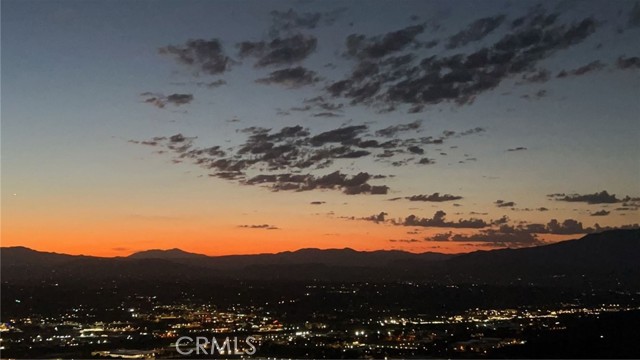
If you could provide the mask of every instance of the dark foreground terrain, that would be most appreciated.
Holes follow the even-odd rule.
[[[0,333],[3,358],[181,358],[175,345],[182,336],[206,338],[205,354],[197,354],[192,343],[181,350],[193,350],[188,357],[250,357],[246,354],[211,354],[210,340],[242,339],[252,335],[256,346],[255,358],[422,358],[429,357],[478,358],[639,358],[637,342],[640,323],[640,231],[628,230],[589,235],[582,239],[530,249],[488,251],[456,256],[394,252],[363,253],[350,250],[309,250],[271,255],[225,257],[210,257],[178,251],[151,251],[113,259],[43,253],[23,248],[2,248],[2,301]]]

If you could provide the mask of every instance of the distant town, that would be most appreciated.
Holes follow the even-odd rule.
[[[142,251],[127,257],[103,258],[42,252],[22,247],[2,248],[0,347],[3,358],[258,358],[263,359],[334,358],[637,358],[637,329],[640,322],[640,268],[636,262],[640,251],[640,230],[618,230],[585,236],[580,239],[531,248],[448,255],[432,253],[416,254],[393,251],[360,252],[349,249],[310,249],[272,254],[220,257],[192,254],[175,250]]]
[[[519,356],[532,343],[577,333],[595,343],[614,344],[616,339],[608,338],[617,335],[608,328],[613,321],[623,328],[620,317],[636,323],[640,318],[640,293],[617,293],[620,303],[592,304],[588,299],[597,300],[597,293],[586,295],[585,299],[551,306],[520,306],[509,308],[472,308],[458,312],[444,310],[440,313],[422,314],[414,308],[403,308],[390,305],[376,308],[368,308],[358,303],[373,293],[408,293],[415,289],[426,288],[432,293],[452,291],[458,293],[485,291],[490,296],[491,288],[477,285],[443,287],[410,283],[388,285],[360,283],[328,284],[315,283],[299,286],[300,296],[283,297],[277,302],[266,301],[260,305],[237,304],[219,308],[215,302],[191,301],[164,303],[156,296],[142,295],[127,296],[115,307],[96,307],[77,299],[77,305],[57,315],[33,313],[21,316],[4,315],[1,327],[3,357],[113,358],[130,359],[205,357],[212,349],[208,339],[199,350],[191,343],[183,342],[180,354],[175,344],[181,337],[217,339],[252,336],[255,340],[256,352],[252,357],[228,347],[212,356],[227,358],[383,358],[440,357],[482,357]],[[301,314],[295,314],[296,310],[306,308],[305,302],[317,309]],[[338,299],[333,307],[319,299]],[[196,294],[185,293],[186,298],[196,299]],[[21,299],[11,299],[18,304]]]

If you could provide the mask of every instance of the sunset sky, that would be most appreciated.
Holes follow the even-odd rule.
[[[640,2],[632,1],[210,1],[47,1],[3,0],[2,15],[2,246],[25,246],[39,250],[105,256],[125,256],[140,250],[176,248],[211,255],[275,252],[305,248],[399,249],[415,252],[463,252],[504,247],[535,246],[609,228],[639,226],[640,211]]]

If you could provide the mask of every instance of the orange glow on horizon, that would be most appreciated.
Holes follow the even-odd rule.
[[[60,230],[54,231],[41,229],[13,227],[10,231],[3,231],[5,239],[12,239],[2,241],[2,247],[23,246],[39,251],[106,257],[127,256],[140,251],[155,249],[165,250],[177,248],[188,252],[213,256],[261,254],[294,251],[306,248],[331,249],[350,248],[359,251],[398,250],[416,253],[434,252],[450,254],[465,253],[481,250],[498,249],[485,243],[439,242],[433,241],[393,242],[389,239],[399,239],[398,234],[406,230],[395,226],[365,224],[378,227],[375,233],[361,232],[333,234],[314,232],[302,229],[296,230],[273,230],[230,227],[214,229],[188,229],[180,228],[151,231],[147,229],[115,229],[108,232],[79,228],[72,232]],[[543,240],[553,242],[579,237],[580,236],[552,236]],[[421,233],[420,238],[427,237],[439,232],[432,229],[433,234]],[[120,239],[130,239],[125,242]]]

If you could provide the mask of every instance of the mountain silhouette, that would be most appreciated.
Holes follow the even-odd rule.
[[[133,259],[192,259],[197,258],[208,257],[205,255],[187,252],[177,248],[173,249],[164,250],[158,249],[154,249],[137,252],[128,256],[128,258]]]
[[[3,280],[20,281],[36,281],[46,278],[91,279],[127,278],[144,279],[224,279],[276,280],[377,281],[429,281],[443,283],[526,283],[559,286],[599,287],[626,286],[640,289],[640,230],[613,230],[600,233],[587,235],[580,239],[529,248],[501,249],[453,255],[428,252],[419,254],[393,250],[384,250],[367,252],[350,249],[304,249],[273,254],[214,256],[191,253],[178,249],[141,251],[126,257],[106,258],[41,252],[22,247],[3,247],[0,251]]]

